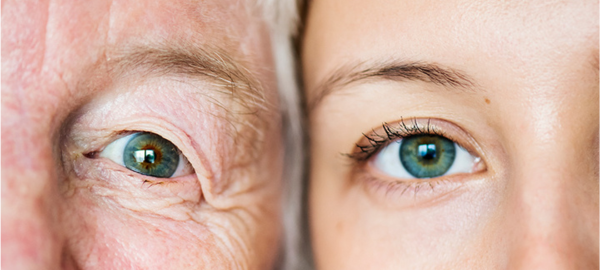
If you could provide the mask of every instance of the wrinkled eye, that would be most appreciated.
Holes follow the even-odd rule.
[[[186,175],[192,173],[193,169],[177,147],[169,141],[156,134],[144,132],[138,132],[118,139],[111,143],[101,152],[100,156],[110,159],[118,164],[123,166],[130,170],[137,172],[141,174],[159,178],[166,178]]]
[[[477,163],[478,159],[456,143],[442,136],[436,135],[413,135],[393,142],[381,150],[375,157],[373,164],[377,169],[391,176],[399,178],[434,178],[440,176],[461,173],[467,173],[472,172],[475,164]]]

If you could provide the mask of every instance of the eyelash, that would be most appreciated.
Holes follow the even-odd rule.
[[[358,143],[355,146],[355,151],[344,155],[352,160],[352,171],[353,179],[362,182],[370,193],[375,195],[376,200],[382,200],[386,204],[390,203],[393,205],[408,205],[427,200],[436,200],[444,197],[443,194],[448,194],[462,185],[463,178],[454,176],[443,177],[439,177],[428,179],[407,180],[389,179],[385,180],[376,175],[372,174],[367,168],[367,164],[374,155],[378,154],[381,150],[397,140],[416,135],[435,135],[442,136],[460,145],[455,138],[439,129],[438,120],[430,118],[425,118],[406,120],[400,117],[400,121],[395,124],[382,123],[382,129],[384,133],[378,132],[373,129],[371,133],[362,135],[368,141],[362,144]],[[405,200],[409,198],[413,198],[410,202]]]
[[[435,126],[431,124],[431,118],[427,119],[427,123],[423,127],[415,117],[408,125],[405,120],[401,117],[397,127],[394,127],[386,122],[382,123],[382,128],[385,132],[385,134],[379,134],[373,129],[371,134],[367,134],[363,133],[363,137],[367,139],[369,145],[364,145],[356,144],[356,151],[345,155],[355,162],[359,163],[363,163],[369,160],[370,158],[392,142],[398,139],[416,135],[425,135],[425,134],[442,136],[454,141],[452,138],[443,132],[435,128]]]

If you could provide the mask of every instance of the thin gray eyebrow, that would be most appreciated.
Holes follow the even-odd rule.
[[[120,48],[113,51],[112,56],[107,62],[113,77],[129,73],[133,70],[139,71],[140,76],[150,75],[163,76],[174,74],[198,77],[211,81],[220,87],[224,92],[249,109],[267,109],[268,105],[265,96],[265,91],[257,78],[239,61],[235,59],[224,50],[217,48],[209,48],[160,45],[153,46],[139,46],[127,48]]]
[[[454,88],[470,88],[475,85],[474,80],[459,70],[446,67],[438,64],[413,62],[392,61],[385,63],[380,62],[368,64],[362,63],[351,65],[345,65],[337,69],[333,72],[315,88],[316,95],[307,102],[309,111],[311,111],[315,109],[325,97],[342,88],[350,84],[372,78],[378,78],[386,80],[399,81],[419,81]]]
[[[266,90],[256,75],[265,71],[249,64],[243,56],[235,57],[227,51],[216,47],[198,46],[191,44],[178,45],[161,43],[152,45],[144,44],[137,46],[120,47],[107,50],[105,60],[96,64],[102,67],[95,66],[95,72],[106,73],[99,76],[104,78],[108,77],[112,80],[120,80],[124,78],[136,80],[147,77],[169,78],[180,82],[194,84],[193,80],[210,83],[215,86],[209,89],[199,88],[197,93],[222,110],[215,110],[211,109],[203,113],[223,119],[230,128],[227,135],[232,137],[236,142],[236,146],[243,150],[238,153],[251,157],[260,153],[266,130],[271,124],[272,114],[278,112],[278,107],[267,99]],[[213,95],[202,93],[206,91],[216,92],[220,95]],[[186,110],[186,104],[173,110]],[[189,109],[196,110],[192,103]],[[252,69],[257,72],[251,72],[246,66]],[[256,160],[251,158],[242,160]],[[197,113],[192,110],[188,113]]]

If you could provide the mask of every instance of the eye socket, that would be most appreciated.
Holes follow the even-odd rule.
[[[469,173],[474,171],[475,166],[478,162],[479,158],[472,155],[458,144],[440,135],[434,135],[427,134],[408,136],[397,140],[382,148],[380,152],[375,155],[372,165],[380,171],[393,177],[406,179],[417,178],[433,178],[441,176],[462,173]]]
[[[169,178],[187,175],[195,172],[186,158],[182,155],[180,150],[171,142],[154,133],[144,132],[138,132],[133,134],[120,138],[107,145],[104,150],[100,153],[100,157],[105,157],[128,169],[144,175],[160,178]]]

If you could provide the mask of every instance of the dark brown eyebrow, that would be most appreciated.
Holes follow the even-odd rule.
[[[392,61],[394,62],[367,64],[361,63],[353,65],[346,65],[337,69],[321,83],[315,88],[316,96],[307,102],[309,111],[315,109],[324,98],[334,92],[350,84],[372,78],[378,78],[386,80],[399,81],[420,81],[453,88],[469,88],[474,86],[474,81],[464,73],[456,69],[449,68],[432,63],[406,62]]]

